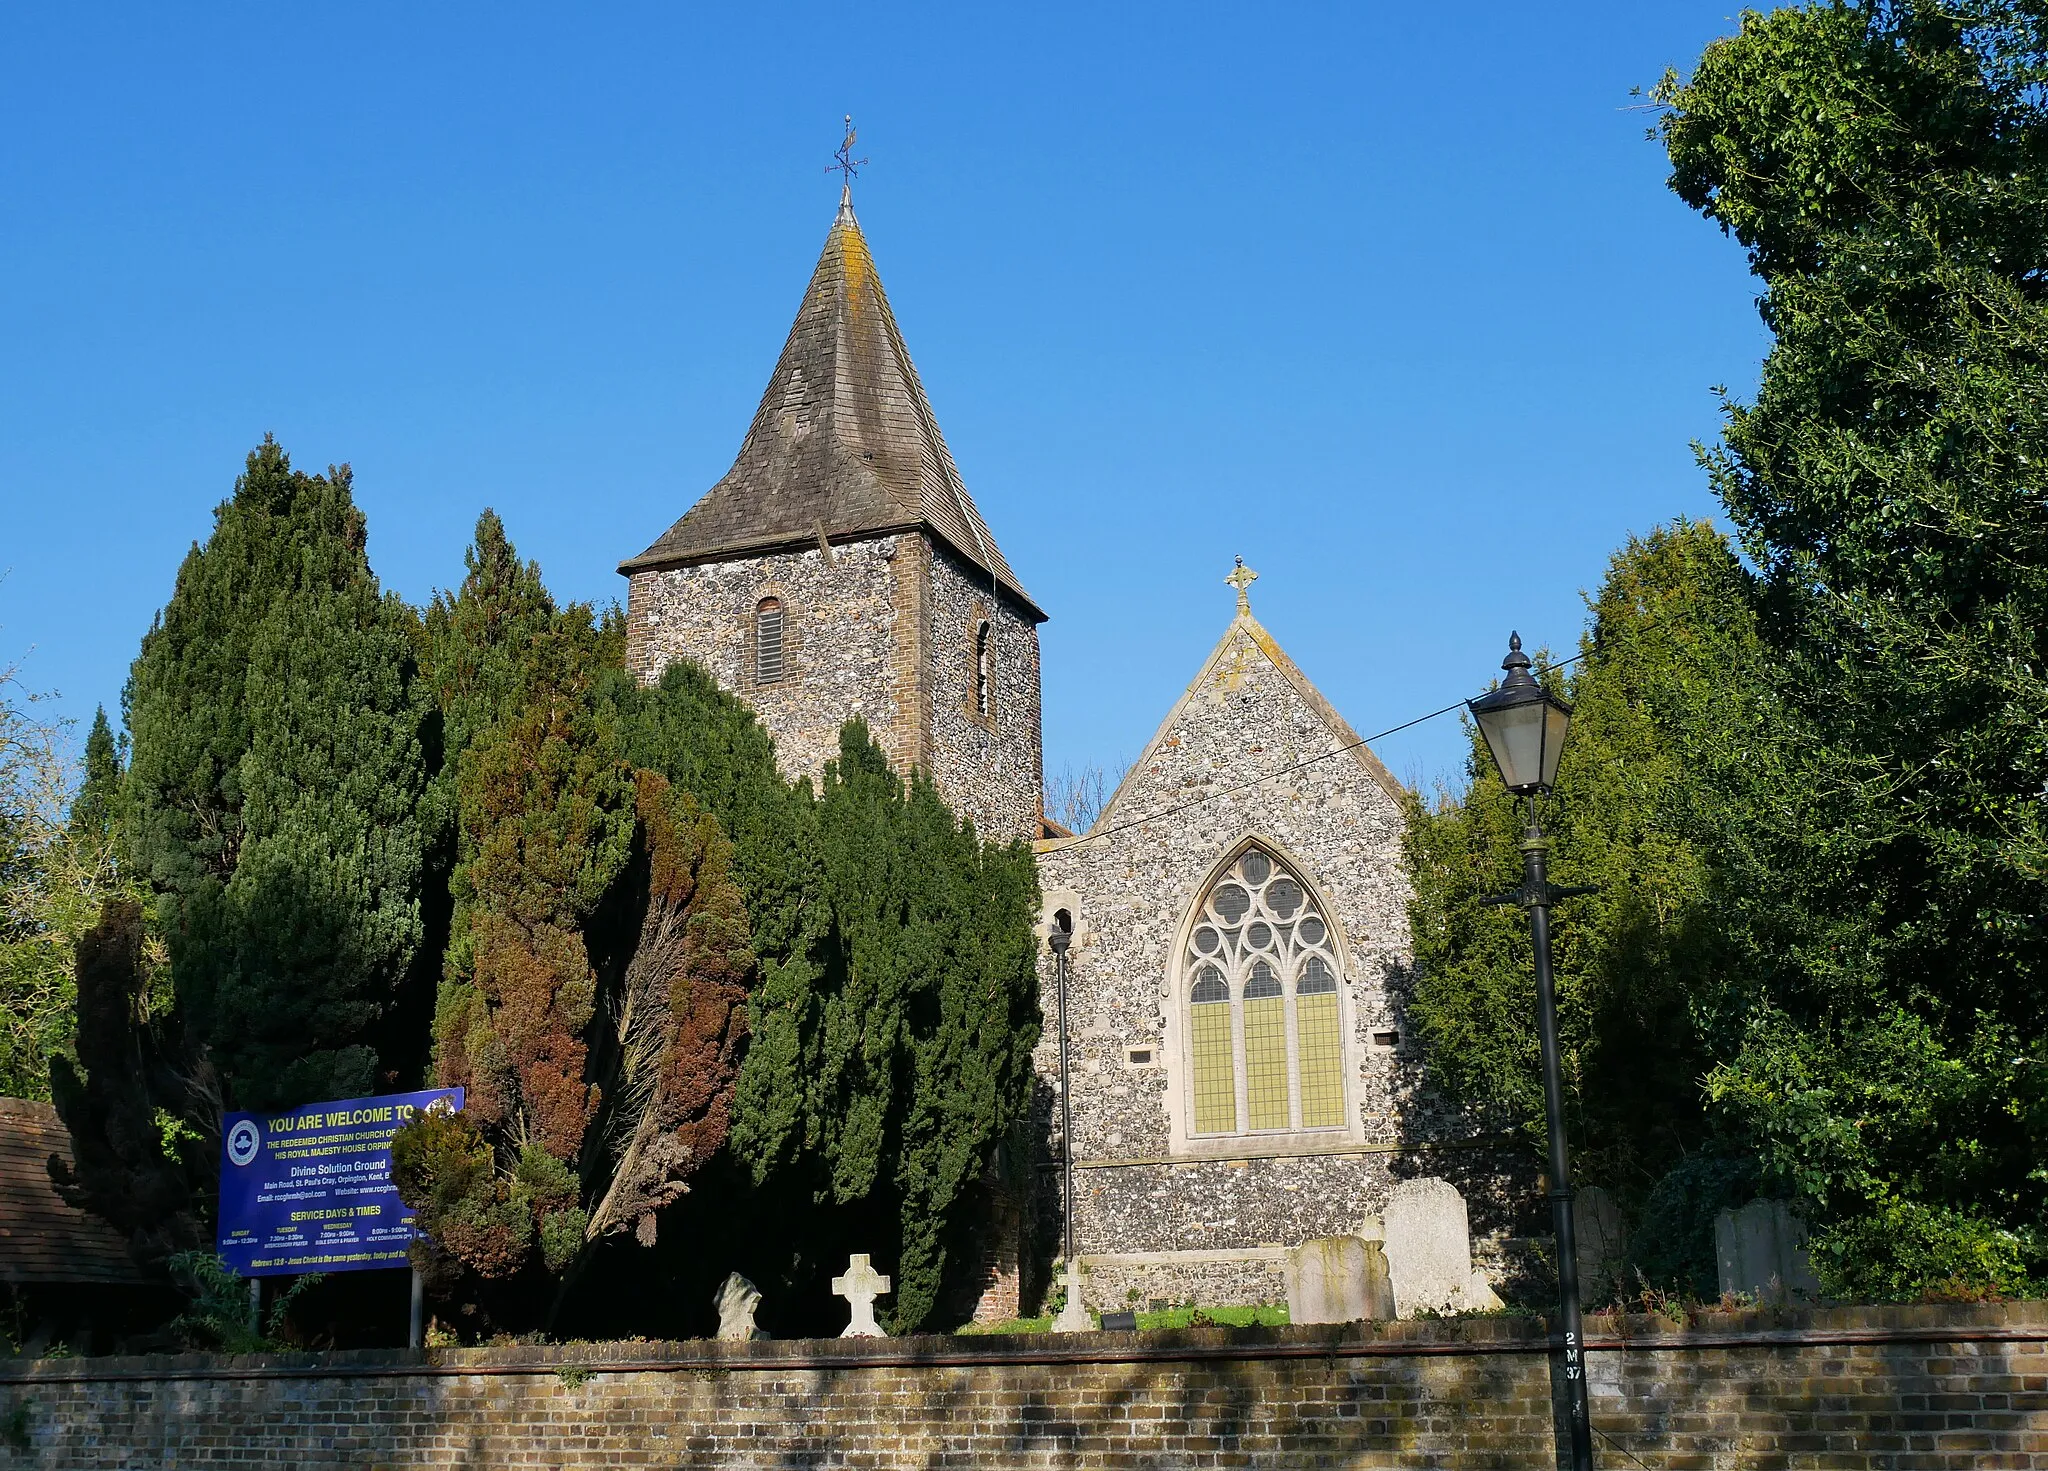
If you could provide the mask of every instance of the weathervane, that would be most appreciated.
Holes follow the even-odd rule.
[[[1240,614],[1249,615],[1250,611],[1248,592],[1250,584],[1257,579],[1258,575],[1255,571],[1245,566],[1242,557],[1235,557],[1235,569],[1224,581],[1236,590],[1238,610]]]
[[[826,167],[826,172],[841,171],[843,176],[843,187],[849,189],[851,179],[857,176],[858,169],[870,161],[864,157],[855,159],[850,156],[857,137],[850,114],[845,116],[845,136],[835,155],[836,163]]]

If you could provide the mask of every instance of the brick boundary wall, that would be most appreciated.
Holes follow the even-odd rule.
[[[1539,1323],[1497,1317],[1319,1328],[1019,1337],[607,1344],[262,1356],[0,1361],[0,1468],[419,1467],[1088,1467],[1555,1467],[1557,1452],[1554,1370]],[[1649,1317],[1588,1319],[1589,1379],[1600,1467],[2048,1468],[2048,1303],[1705,1314],[1686,1325]]]

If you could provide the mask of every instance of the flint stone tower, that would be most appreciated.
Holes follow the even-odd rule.
[[[695,659],[755,711],[773,736],[785,776],[819,775],[847,718],[862,716],[899,772],[925,771],[954,809],[990,839],[1034,839],[1040,834],[1042,766],[1038,625],[1046,620],[1008,566],[960,478],[902,338],[845,192],[770,383],[730,471],[651,546],[618,566],[628,580],[628,666],[641,682],[653,684],[672,661]]]

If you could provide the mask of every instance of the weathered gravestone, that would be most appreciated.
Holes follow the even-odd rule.
[[[1574,1191],[1575,1254],[1581,1303],[1590,1309],[1608,1304],[1626,1284],[1626,1226],[1619,1206],[1605,1188],[1591,1185]]]
[[[1784,1302],[1790,1294],[1816,1299],[1820,1293],[1806,1249],[1807,1227],[1783,1200],[1757,1199],[1738,1210],[1723,1210],[1717,1218],[1715,1236],[1720,1288],[1723,1293],[1743,1293],[1763,1300]]]
[[[886,1336],[875,1319],[874,1300],[891,1289],[891,1277],[877,1273],[872,1267],[868,1253],[851,1254],[847,1272],[831,1281],[831,1292],[846,1299],[851,1309],[851,1321],[840,1337],[873,1337]]]
[[[1462,1194],[1449,1182],[1435,1177],[1398,1182],[1381,1217],[1385,1253],[1397,1315],[1405,1319],[1423,1311],[1487,1311],[1502,1305],[1483,1275],[1472,1265],[1468,1213]]]
[[[719,1313],[718,1339],[724,1341],[743,1341],[768,1338],[768,1334],[756,1326],[755,1317],[761,1297],[760,1291],[745,1277],[736,1272],[728,1276],[714,1295],[714,1303]]]
[[[1394,1297],[1385,1256],[1379,1241],[1367,1241],[1355,1235],[1307,1240],[1289,1252],[1286,1270],[1287,1298],[1291,1323],[1338,1323],[1395,1317]]]

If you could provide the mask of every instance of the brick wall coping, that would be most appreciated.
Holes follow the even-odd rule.
[[[253,1379],[336,1379],[554,1375],[567,1370],[588,1373],[710,1373],[1278,1359],[1534,1355],[1552,1347],[1541,1319],[1501,1317],[1317,1326],[1051,1335],[784,1340],[743,1343],[691,1340],[414,1350],[363,1350],[239,1356],[194,1354],[0,1362],[0,1384]],[[2048,1301],[1703,1312],[1688,1325],[1651,1315],[1593,1315],[1587,1319],[1587,1351],[1665,1352],[1748,1347],[1914,1343],[2048,1342]]]

